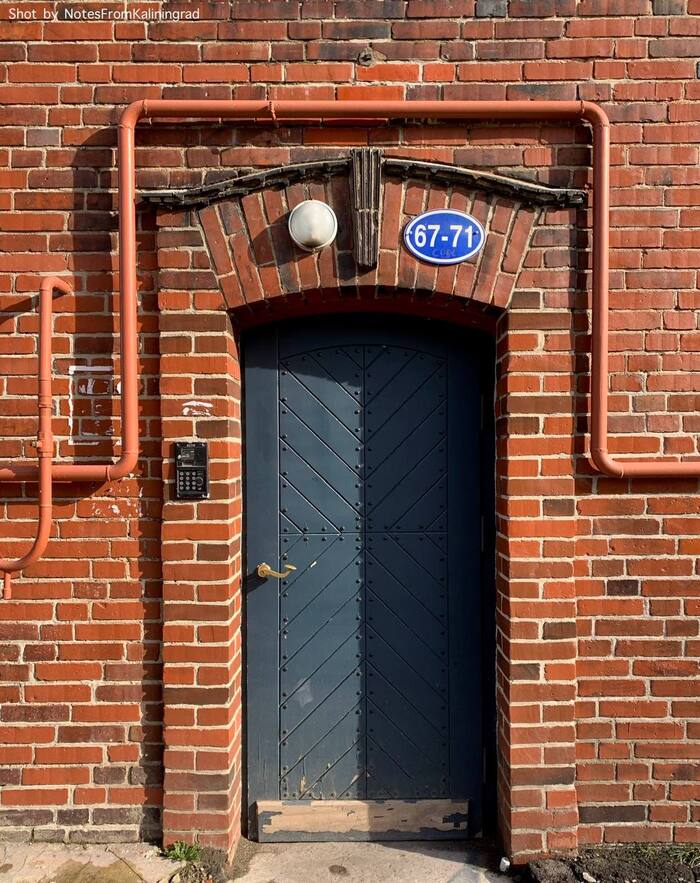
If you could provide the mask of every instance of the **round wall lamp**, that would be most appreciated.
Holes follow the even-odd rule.
[[[338,224],[336,216],[332,208],[322,201],[310,199],[300,203],[292,209],[288,221],[288,227],[291,238],[302,249],[308,251],[315,251],[330,245],[336,237]]]

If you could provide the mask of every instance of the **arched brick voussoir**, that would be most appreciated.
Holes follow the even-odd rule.
[[[509,306],[518,273],[526,253],[536,216],[536,211],[516,203],[496,200],[492,208],[492,215],[486,227],[487,233],[471,295],[476,301],[504,308]]]
[[[404,180],[386,179],[383,183],[378,265],[373,268],[358,267],[353,254],[352,204],[348,178],[338,175],[324,180],[300,182],[281,188],[269,188],[243,196],[225,199],[196,210],[212,269],[216,272],[226,308],[233,309],[283,296],[321,289],[341,289],[352,295],[361,290],[399,287],[403,290],[457,297],[504,309],[509,305],[517,276],[524,259],[538,211],[504,195],[408,178]],[[416,213],[437,208],[453,208],[470,213],[483,224],[486,234],[485,246],[478,255],[462,264],[439,267],[420,262],[402,246],[403,227]],[[322,199],[334,209],[338,219],[338,234],[333,245],[314,253],[305,252],[292,242],[287,227],[289,212],[304,199]]]

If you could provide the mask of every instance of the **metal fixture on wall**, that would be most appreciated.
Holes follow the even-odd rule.
[[[135,128],[142,119],[158,117],[177,119],[195,118],[263,123],[294,121],[299,125],[322,122],[327,119],[343,119],[348,124],[368,126],[372,121],[413,120],[565,121],[591,124],[593,132],[592,314],[591,413],[591,458],[598,471],[616,477],[700,477],[700,461],[614,460],[608,450],[609,194],[609,121],[604,111],[593,103],[580,101],[259,101],[142,99],[131,104],[121,113],[118,134],[118,173],[121,381],[122,451],[118,462],[107,464],[53,464],[48,474],[56,481],[111,481],[125,476],[135,469],[138,457],[138,339],[137,316]],[[0,481],[39,480],[42,473],[41,466],[12,466],[0,468]]]
[[[415,179],[447,187],[458,186],[477,190],[519,201],[526,205],[583,206],[587,200],[586,191],[539,184],[529,180],[442,162],[431,162],[406,157],[384,156],[377,148],[358,148],[345,157],[288,164],[238,173],[234,169],[229,177],[211,183],[183,188],[148,190],[140,191],[139,196],[150,204],[177,209],[205,206],[224,199],[235,199],[270,188],[282,188],[307,181],[328,179],[337,174],[353,173],[353,164],[361,164],[365,161],[354,155],[370,150],[377,150],[380,155],[379,169],[382,176],[400,180]],[[361,209],[365,202],[375,212],[377,193],[373,188],[370,201],[360,198],[357,202]]]
[[[370,268],[377,267],[379,256],[379,235],[381,220],[381,172],[382,160],[381,151],[377,148],[362,148],[351,152],[353,210],[354,256],[359,266]]]
[[[314,199],[307,199],[296,205],[292,210],[288,219],[288,230],[293,241],[302,249],[310,252],[317,251],[330,245],[336,237],[338,226],[336,215],[332,208],[324,202]]]

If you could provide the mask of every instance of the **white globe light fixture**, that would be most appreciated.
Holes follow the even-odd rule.
[[[291,238],[302,249],[308,251],[315,251],[330,245],[335,239],[337,232],[337,218],[332,208],[322,201],[312,199],[301,202],[291,211],[288,221],[288,227]]]

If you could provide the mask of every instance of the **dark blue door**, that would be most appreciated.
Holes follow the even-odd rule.
[[[483,781],[482,538],[482,471],[492,460],[483,453],[482,394],[493,363],[473,332],[455,331],[438,323],[369,316],[288,322],[249,334],[245,342],[246,569],[248,777],[248,806],[260,800],[404,800],[462,797],[469,802],[469,832],[480,831]],[[287,576],[260,578],[255,568],[263,562]]]

